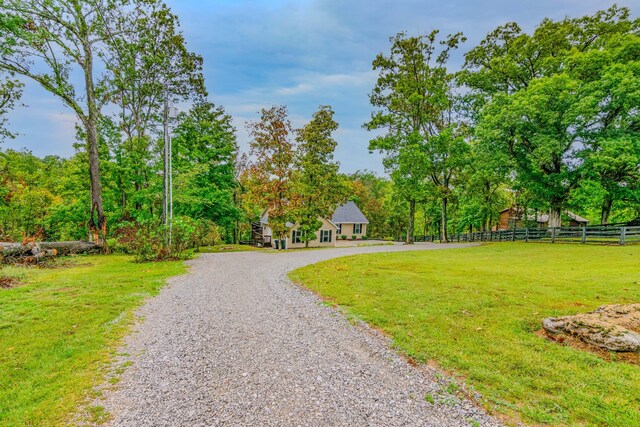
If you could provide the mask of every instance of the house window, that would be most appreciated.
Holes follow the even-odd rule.
[[[332,230],[321,230],[320,241],[322,243],[330,243],[332,240]]]
[[[356,234],[361,234],[362,232],[362,224],[354,224],[353,229],[353,233]]]
[[[336,231],[337,235],[343,234],[342,233],[342,224],[337,224],[337,229]]]
[[[301,242],[301,232],[298,230],[293,230],[291,236],[292,244],[302,243]]]

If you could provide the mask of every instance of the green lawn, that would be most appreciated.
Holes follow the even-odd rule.
[[[482,404],[494,413],[504,414],[513,422],[521,420],[528,424],[640,426],[640,366],[619,362],[606,361],[598,356],[548,341],[536,334],[544,317],[589,311],[603,304],[640,302],[640,246],[599,246],[504,243],[461,249],[364,255],[335,259],[294,271],[290,277],[344,308],[347,312],[383,330],[406,355],[420,362],[432,361],[483,395]]]
[[[122,256],[89,256],[71,258],[69,266],[52,269],[4,269],[3,273],[19,277],[24,282],[22,286],[8,290],[0,289],[0,426],[50,426],[65,425],[76,410],[92,392],[92,388],[103,379],[101,370],[117,349],[120,339],[130,325],[133,311],[145,298],[158,292],[168,277],[180,274],[186,270],[182,262],[138,264],[130,262],[130,258]]]
[[[204,253],[217,253],[236,252],[259,251],[263,251],[267,249],[265,249],[256,247],[248,245],[230,244],[220,244],[222,245],[207,246],[203,246],[199,248],[199,252]]]

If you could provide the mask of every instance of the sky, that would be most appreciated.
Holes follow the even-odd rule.
[[[189,48],[203,57],[205,79],[211,102],[224,107],[234,119],[241,150],[248,150],[246,121],[258,119],[260,109],[274,105],[286,105],[294,127],[301,127],[321,105],[332,105],[340,129],[334,134],[338,144],[335,157],[341,163],[341,171],[349,173],[366,169],[384,174],[380,154],[368,152],[368,141],[374,136],[362,127],[372,113],[368,96],[375,83],[376,75],[370,66],[377,53],[387,53],[390,47],[389,38],[402,31],[412,35],[424,34],[438,28],[443,35],[462,31],[468,39],[452,57],[450,65],[454,70],[462,65],[464,53],[481,41],[493,28],[510,21],[517,21],[525,31],[532,31],[543,18],[561,19],[566,16],[575,17],[592,13],[616,3],[630,8],[634,17],[640,13],[640,0],[492,0],[206,0],[165,0],[179,17]],[[17,138],[4,143],[4,148],[25,148],[40,156],[51,154],[69,156],[73,154],[75,116],[62,102],[28,81],[22,101],[26,105],[9,114],[10,128],[19,134]]]

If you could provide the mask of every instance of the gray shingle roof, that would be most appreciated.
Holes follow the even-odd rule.
[[[356,223],[369,224],[368,220],[353,201],[348,201],[347,203],[337,208],[334,213],[331,221],[335,224],[352,223]]]

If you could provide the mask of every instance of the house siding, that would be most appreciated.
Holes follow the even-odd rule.
[[[309,242],[309,247],[336,247],[336,227],[332,223],[325,219],[322,219],[322,225],[320,229],[316,233],[316,239]],[[295,224],[291,229],[287,237],[287,247],[293,249],[302,248],[306,247],[304,242],[300,243],[292,244],[292,232],[298,229],[299,224]],[[331,242],[320,242],[320,234],[321,230],[331,230]]]
[[[347,240],[351,240],[353,235],[355,234],[357,239],[361,239],[362,237],[367,235],[367,230],[368,224],[362,224],[362,232],[360,233],[355,233],[353,232],[354,228],[354,224],[347,223],[343,223],[342,225],[341,223],[342,229],[339,236],[338,237],[339,240],[341,240],[340,235],[345,235],[347,236]]]

